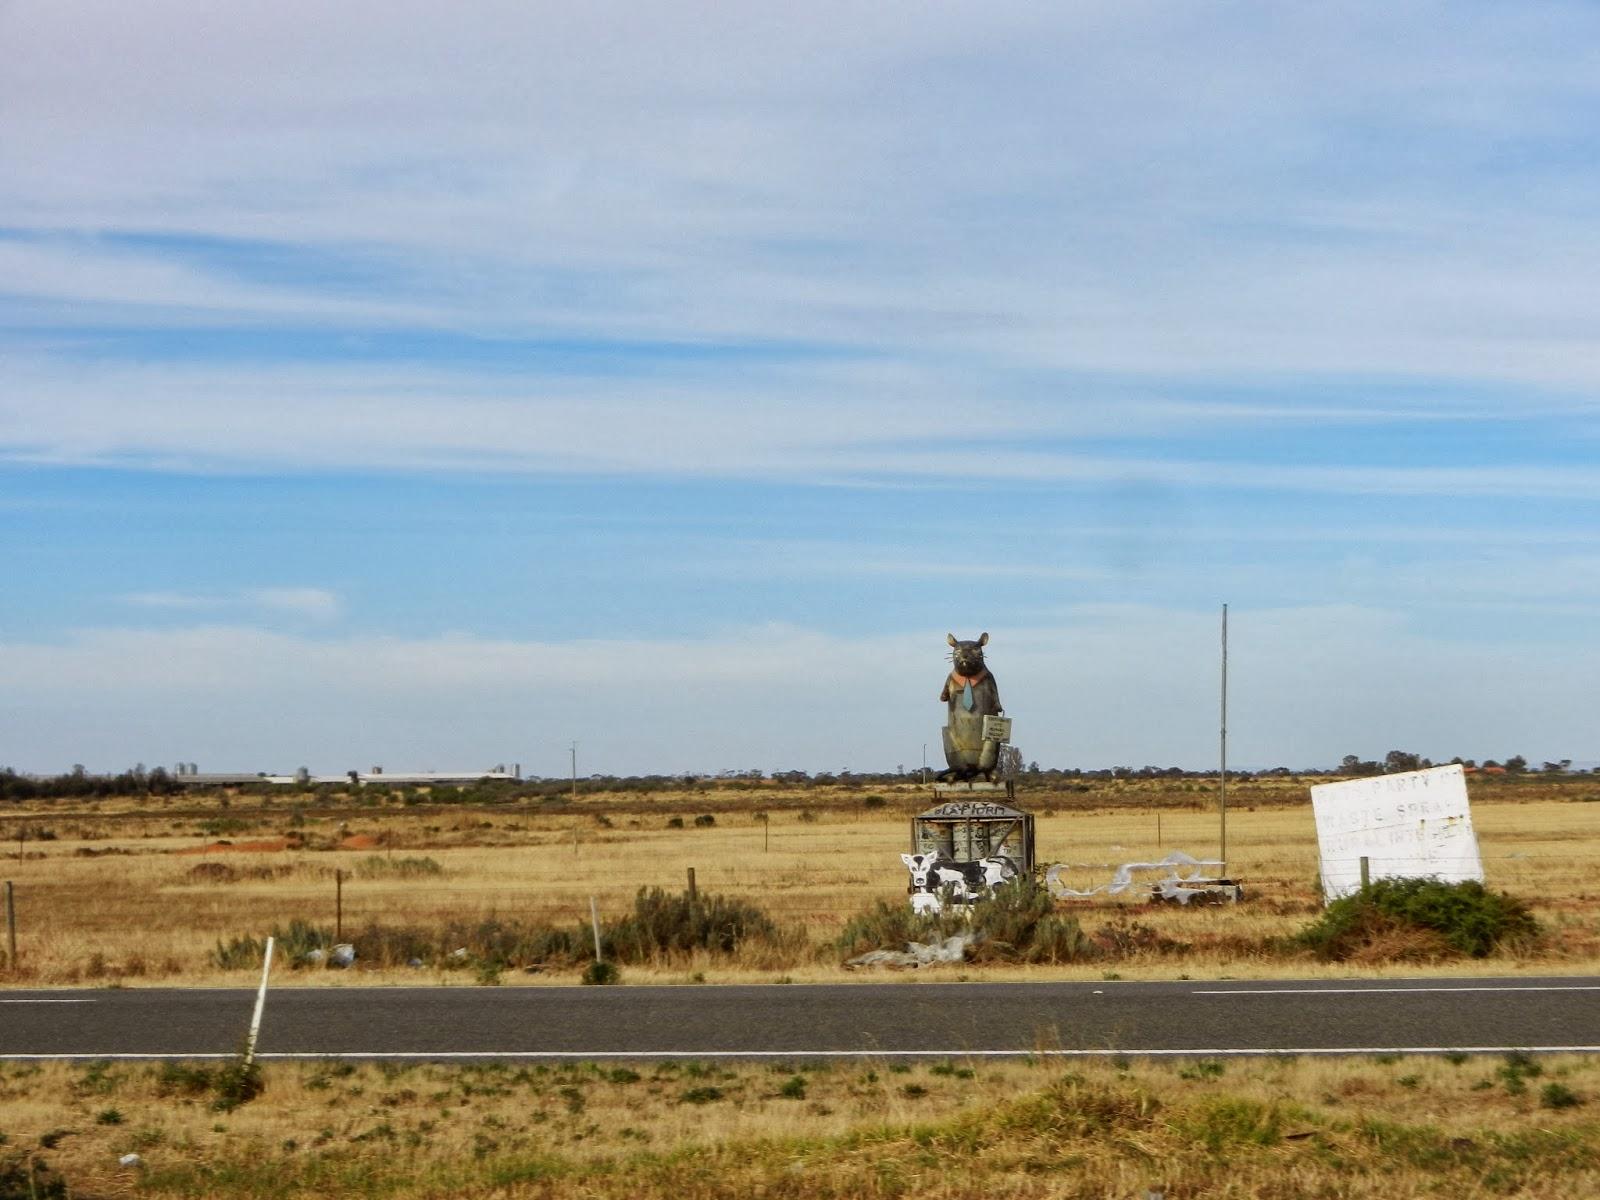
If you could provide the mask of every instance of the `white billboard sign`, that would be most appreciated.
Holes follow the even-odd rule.
[[[1460,764],[1313,786],[1311,791],[1325,903],[1360,890],[1360,858],[1368,857],[1371,879],[1428,876],[1446,881],[1483,880],[1482,864],[1471,820],[1464,774]]]

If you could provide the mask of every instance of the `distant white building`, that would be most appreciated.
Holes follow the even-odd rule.
[[[175,781],[186,786],[239,786],[253,784],[266,784],[280,786],[306,786],[316,784],[378,784],[408,786],[465,786],[483,781],[520,782],[522,778],[520,763],[507,767],[504,763],[484,770],[388,772],[378,765],[365,772],[352,770],[336,775],[312,775],[304,766],[292,774],[229,772],[200,772],[192,762],[172,776]]]

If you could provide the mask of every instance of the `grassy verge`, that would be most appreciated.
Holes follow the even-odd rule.
[[[1096,1061],[1063,1070],[1059,1063],[577,1064],[563,1066],[272,1064],[261,1096],[228,1112],[182,1068],[111,1064],[9,1066],[0,1075],[0,1192],[27,1174],[79,1196],[348,1196],[409,1198],[465,1194],[513,1197],[892,1197],[1129,1196],[1151,1189],[1182,1197],[1366,1197],[1586,1195],[1600,1185],[1600,1061],[1577,1057],[1540,1060],[1456,1057],[1347,1060]],[[138,1167],[117,1165],[130,1152],[141,1156]]]
[[[32,832],[26,843],[10,843],[2,875],[17,884],[20,970],[0,969],[0,985],[248,984],[265,934],[301,930],[282,950],[329,947],[342,901],[342,938],[359,948],[355,969],[294,972],[298,984],[375,983],[577,982],[586,954],[591,896],[629,982],[819,980],[870,977],[840,969],[846,927],[879,904],[904,910],[906,815],[926,805],[925,793],[886,792],[889,810],[720,810],[714,824],[698,825],[694,806],[628,815],[458,807],[443,815],[404,807],[319,814],[291,808],[169,817],[108,812],[60,820],[46,813],[18,814]],[[1230,860],[1248,889],[1246,903],[1198,911],[1147,905],[1136,890],[1059,907],[1096,946],[1088,953],[1067,924],[1043,930],[1028,911],[1012,915],[1030,927],[1027,950],[1010,933],[994,938],[992,962],[937,968],[937,976],[1052,978],[1215,976],[1259,977],[1350,973],[1355,957],[1275,950],[1321,912],[1314,829],[1304,800],[1298,807],[1243,807],[1230,815]],[[1537,944],[1502,947],[1494,961],[1556,973],[1600,970],[1600,933],[1587,864],[1597,846],[1593,807],[1577,800],[1504,801],[1475,799],[1474,815],[1491,887],[1528,900],[1543,932]],[[1208,854],[1217,835],[1216,815],[1172,806],[1190,793],[1149,793],[1154,812],[1119,807],[1038,813],[1040,860],[1075,864],[1066,881],[1078,888],[1106,881],[1115,863],[1157,857],[1175,847]],[[1367,937],[1358,969],[1442,973],[1472,969],[1447,959],[1437,940]],[[686,938],[658,939],[664,926],[684,926],[675,911],[692,866],[702,898],[719,897],[731,906],[719,917],[705,904]],[[639,889],[661,889],[650,913],[638,912]],[[551,969],[527,976],[519,968],[542,959]],[[771,931],[748,918],[747,906],[766,914]],[[0,833],[11,832],[12,819],[0,812]]]

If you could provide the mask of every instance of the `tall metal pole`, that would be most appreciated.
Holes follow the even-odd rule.
[[[577,795],[576,749],[578,743],[574,740],[571,745],[571,765],[572,797],[575,802]]]
[[[1228,607],[1226,603],[1222,606],[1221,647],[1220,762],[1220,858],[1222,862],[1222,877],[1227,877],[1227,722],[1228,664]]]
[[[922,750],[922,784],[926,786],[927,780],[927,743],[923,743]]]

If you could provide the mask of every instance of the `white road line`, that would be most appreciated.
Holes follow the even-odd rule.
[[[442,1051],[258,1052],[257,1059],[294,1060],[567,1060],[574,1061],[688,1059],[789,1059],[820,1058],[873,1060],[895,1058],[1042,1059],[1195,1057],[1199,1058],[1236,1057],[1401,1055],[1540,1053],[1600,1053],[1600,1045],[1493,1045],[1489,1046],[1414,1046],[1239,1048],[993,1050],[974,1049],[745,1051],[732,1050],[660,1051]],[[113,1053],[0,1053],[0,1061],[157,1060],[233,1059],[236,1054],[215,1052]]]
[[[1533,992],[1600,991],[1600,985],[1519,985],[1507,987],[1479,986],[1392,987],[1305,988],[1255,989],[1246,988],[1191,990],[1192,995],[1278,995],[1443,993],[1441,992]]]

